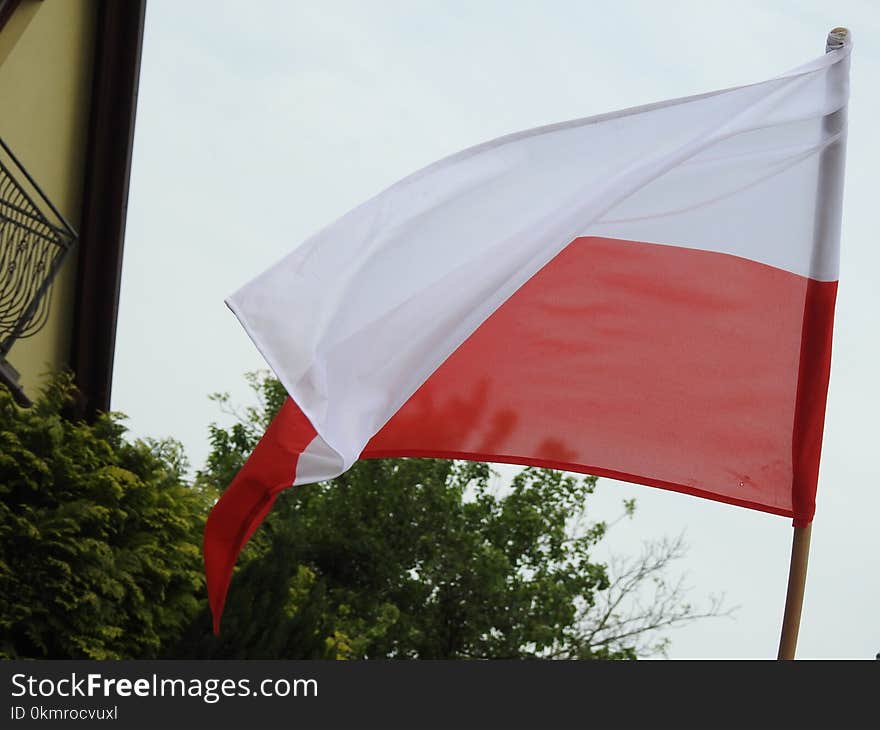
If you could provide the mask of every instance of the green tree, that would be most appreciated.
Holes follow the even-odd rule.
[[[210,636],[208,611],[202,612],[169,656],[260,658],[336,657],[341,658],[503,658],[532,657],[635,658],[637,654],[662,651],[664,645],[656,630],[721,612],[717,602],[704,611],[685,603],[682,583],[666,583],[664,576],[670,562],[682,554],[682,541],[654,543],[643,556],[622,564],[620,575],[590,557],[609,524],[588,519],[587,506],[597,480],[544,469],[525,469],[503,490],[487,464],[423,459],[363,460],[337,479],[285,491],[242,555],[230,589],[221,637]],[[253,374],[250,383],[260,397],[260,405],[235,413],[238,421],[230,427],[210,426],[212,452],[195,482],[204,490],[223,489],[242,464],[286,394],[275,379]],[[648,609],[637,599],[652,585]],[[228,409],[228,397],[214,396]],[[635,505],[626,502],[624,511],[631,514]]]
[[[269,658],[476,658],[531,657],[631,658],[664,650],[663,628],[722,612],[718,602],[701,611],[685,602],[682,583],[665,579],[670,562],[683,553],[681,540],[649,544],[642,555],[605,566],[591,555],[610,525],[590,519],[586,509],[597,480],[548,470],[526,469],[503,487],[486,464],[424,459],[371,460],[360,462],[338,479],[287,491],[241,555],[228,600],[221,637],[211,635],[202,571],[201,540],[205,519],[216,496],[232,479],[286,396],[275,379],[255,374],[249,378],[259,404],[244,410],[230,427],[210,426],[211,454],[191,484],[185,477],[187,466],[180,444],[172,440],[127,440],[121,414],[105,414],[92,425],[63,418],[74,392],[69,376],[55,378],[32,409],[18,408],[8,390],[0,387],[0,658],[264,657]],[[228,398],[217,398],[229,410]]]
[[[70,376],[55,377],[32,408],[19,408],[6,387],[0,387],[0,658],[147,658],[159,655],[164,647],[174,642],[200,608],[204,594],[201,559],[201,532],[211,495],[201,488],[189,488],[184,481],[186,462],[180,445],[172,440],[127,442],[120,414],[102,415],[93,425],[69,421],[61,415],[74,393]]]

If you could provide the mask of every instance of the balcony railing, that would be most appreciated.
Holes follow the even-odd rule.
[[[4,141],[0,137],[0,359],[4,358],[16,340],[31,336],[44,327],[49,315],[53,280],[67,254],[77,239],[77,234],[17,159]]]

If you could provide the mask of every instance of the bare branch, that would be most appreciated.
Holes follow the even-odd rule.
[[[694,606],[686,600],[690,589],[683,574],[671,581],[665,577],[671,564],[685,555],[687,549],[683,534],[676,537],[646,542],[637,558],[626,559],[613,555],[609,562],[609,573],[611,584],[608,589],[597,593],[595,604],[583,606],[579,618],[579,635],[575,642],[579,650],[595,653],[602,648],[614,651],[634,649],[637,655],[664,655],[670,640],[660,636],[661,630],[673,628],[698,620],[708,618],[731,617],[736,609],[725,605],[724,596],[710,596],[706,607]]]

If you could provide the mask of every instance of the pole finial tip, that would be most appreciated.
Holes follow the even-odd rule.
[[[828,52],[842,48],[851,42],[851,34],[848,28],[842,27],[835,27],[828,34],[826,42],[826,52]]]

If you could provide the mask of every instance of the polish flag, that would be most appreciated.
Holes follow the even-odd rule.
[[[830,361],[834,305],[837,287],[850,44],[772,80],[511,134],[448,157],[405,178],[319,232],[226,301],[291,396],[207,520],[204,547],[209,593],[217,629],[235,559],[282,489],[338,476],[363,457],[434,457],[536,465],[621,479],[790,517],[800,526],[813,519]]]

